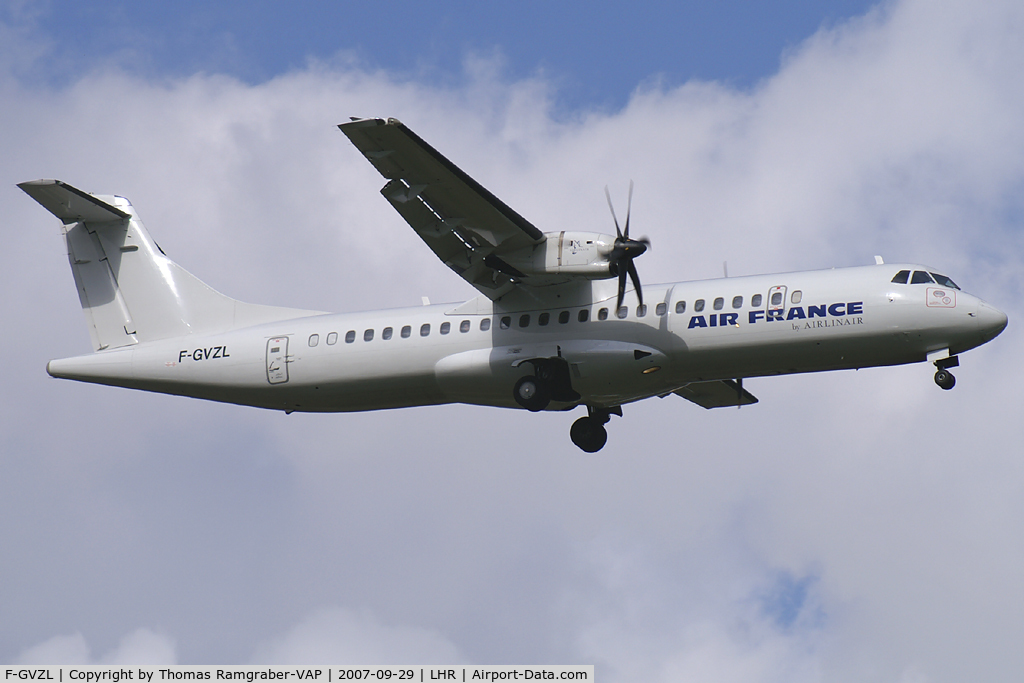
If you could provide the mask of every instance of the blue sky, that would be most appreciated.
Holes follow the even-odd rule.
[[[894,0],[873,11],[866,3],[707,3],[618,10],[595,5],[449,5],[434,11],[420,3],[246,5],[8,2],[0,2],[0,194],[6,238],[0,311],[12,341],[0,388],[0,662],[150,663],[595,663],[600,681],[915,681],[1010,680],[1024,667],[1024,466],[1019,321],[1024,318],[1024,127],[1024,9],[1018,0]],[[89,338],[55,220],[15,186],[26,179],[58,178],[88,191],[127,196],[165,252],[212,287],[244,301],[341,312],[466,300],[476,292],[436,259],[380,195],[381,178],[335,127],[350,115],[398,117],[497,196],[544,230],[611,230],[604,186],[620,205],[633,179],[632,229],[653,241],[638,267],[645,284],[733,275],[905,261],[927,263],[1009,314],[1010,325],[998,339],[961,357],[955,391],[938,390],[928,364],[744,381],[760,402],[743,410],[704,411],[674,396],[630,404],[611,422],[606,449],[586,457],[568,441],[573,414],[535,414],[458,405],[335,416],[280,413],[49,379],[46,361],[89,352]]]
[[[290,2],[160,3],[108,2],[81,3],[58,1],[7,5],[7,16],[28,29],[33,38],[49,44],[49,52],[30,73],[51,82],[67,82],[108,61],[147,76],[185,76],[196,72],[227,73],[254,84],[307,65],[307,60],[351,59],[368,69],[383,69],[423,82],[448,85],[463,81],[463,61],[468,54],[501,55],[508,77],[516,80],[541,72],[556,84],[558,100],[570,111],[583,107],[621,107],[638,84],[656,78],[671,86],[693,79],[718,80],[746,87],[775,72],[785,52],[821,28],[864,13],[875,4],[864,0],[755,2],[732,0],[717,2],[657,2],[597,6],[588,2],[446,3],[397,2],[393,3]]]

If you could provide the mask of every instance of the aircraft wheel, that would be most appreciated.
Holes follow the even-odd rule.
[[[544,410],[550,402],[550,395],[548,390],[544,383],[535,376],[529,375],[521,378],[517,381],[513,392],[515,401],[524,408],[530,411],[535,412]]]
[[[944,369],[940,369],[935,373],[934,380],[938,386],[945,390],[951,390],[955,385],[955,377],[948,371]]]
[[[599,420],[589,417],[582,417],[574,422],[570,430],[570,437],[573,443],[582,450],[588,453],[593,453],[602,449],[607,441],[607,431]]]

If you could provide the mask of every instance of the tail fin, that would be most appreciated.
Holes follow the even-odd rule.
[[[38,180],[18,184],[24,191],[63,222],[62,230],[72,270],[95,350],[118,347],[201,332],[216,332],[268,322],[317,314],[317,312],[242,303],[221,294],[196,278],[167,257],[151,238],[128,200],[114,196],[93,196],[58,180]]]

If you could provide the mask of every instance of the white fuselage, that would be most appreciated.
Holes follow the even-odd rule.
[[[890,281],[900,269],[927,270],[919,265],[884,265],[731,278],[644,286],[645,310],[629,294],[624,317],[616,316],[614,291],[597,285],[588,304],[509,311],[486,299],[473,306],[438,305],[360,313],[314,315],[222,332],[146,342],[80,357],[51,361],[47,369],[52,376],[288,411],[358,411],[456,402],[516,408],[511,389],[529,359],[561,357],[568,363],[572,385],[587,406],[611,407],[671,392],[692,382],[912,363],[947,354],[951,356],[987,342],[1006,326],[1006,315],[970,294],[934,284],[897,284]],[[563,409],[573,404],[555,402],[548,409]]]

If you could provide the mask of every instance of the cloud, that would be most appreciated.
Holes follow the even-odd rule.
[[[1021,219],[1024,15],[1016,3],[929,3],[907,0],[821,32],[788,53],[778,74],[747,90],[703,82],[639,88],[623,111],[552,112],[552,90],[541,78],[513,83],[478,63],[464,86],[435,88],[344,64],[316,64],[254,86],[213,74],[159,82],[101,69],[65,87],[29,86],[9,73],[0,78],[0,191],[8,258],[0,278],[11,341],[0,396],[0,568],[1,658],[93,660],[82,634],[125,661],[136,651],[164,661],[265,661],[361,654],[502,663],[596,661],[609,680],[708,678],[731,680],[995,679],[1018,664],[1022,515],[1017,322],[1022,317]],[[166,253],[229,296],[270,303],[344,312],[467,298],[475,293],[439,263],[377,193],[383,181],[333,126],[349,115],[396,116],[543,230],[611,230],[603,188],[620,198],[634,178],[633,228],[654,244],[638,265],[645,283],[719,276],[724,259],[732,275],[871,263],[873,255],[931,263],[1010,314],[1010,328],[994,342],[964,356],[954,392],[937,391],[927,365],[747,381],[762,403],[739,411],[701,411],[673,397],[626,406],[601,454],[582,456],[567,440],[572,417],[454,406],[365,414],[287,415],[50,380],[43,372],[47,359],[86,352],[88,339],[53,220],[12,185],[43,176],[129,197]],[[139,623],[172,637],[141,630],[127,646],[114,644]]]
[[[93,658],[90,647],[80,632],[69,636],[57,636],[29,648],[21,653],[13,662],[17,665],[45,664],[50,665],[109,665],[113,666],[136,665],[171,665],[177,663],[176,648],[174,640],[145,628],[140,628],[124,636],[113,650],[101,657]]]
[[[259,648],[251,661],[261,664],[287,664],[298,663],[340,665],[397,664],[442,664],[463,663],[464,659],[455,646],[440,634],[424,628],[384,626],[368,613],[357,614],[347,610],[334,608],[316,610],[281,637],[272,640]]]

